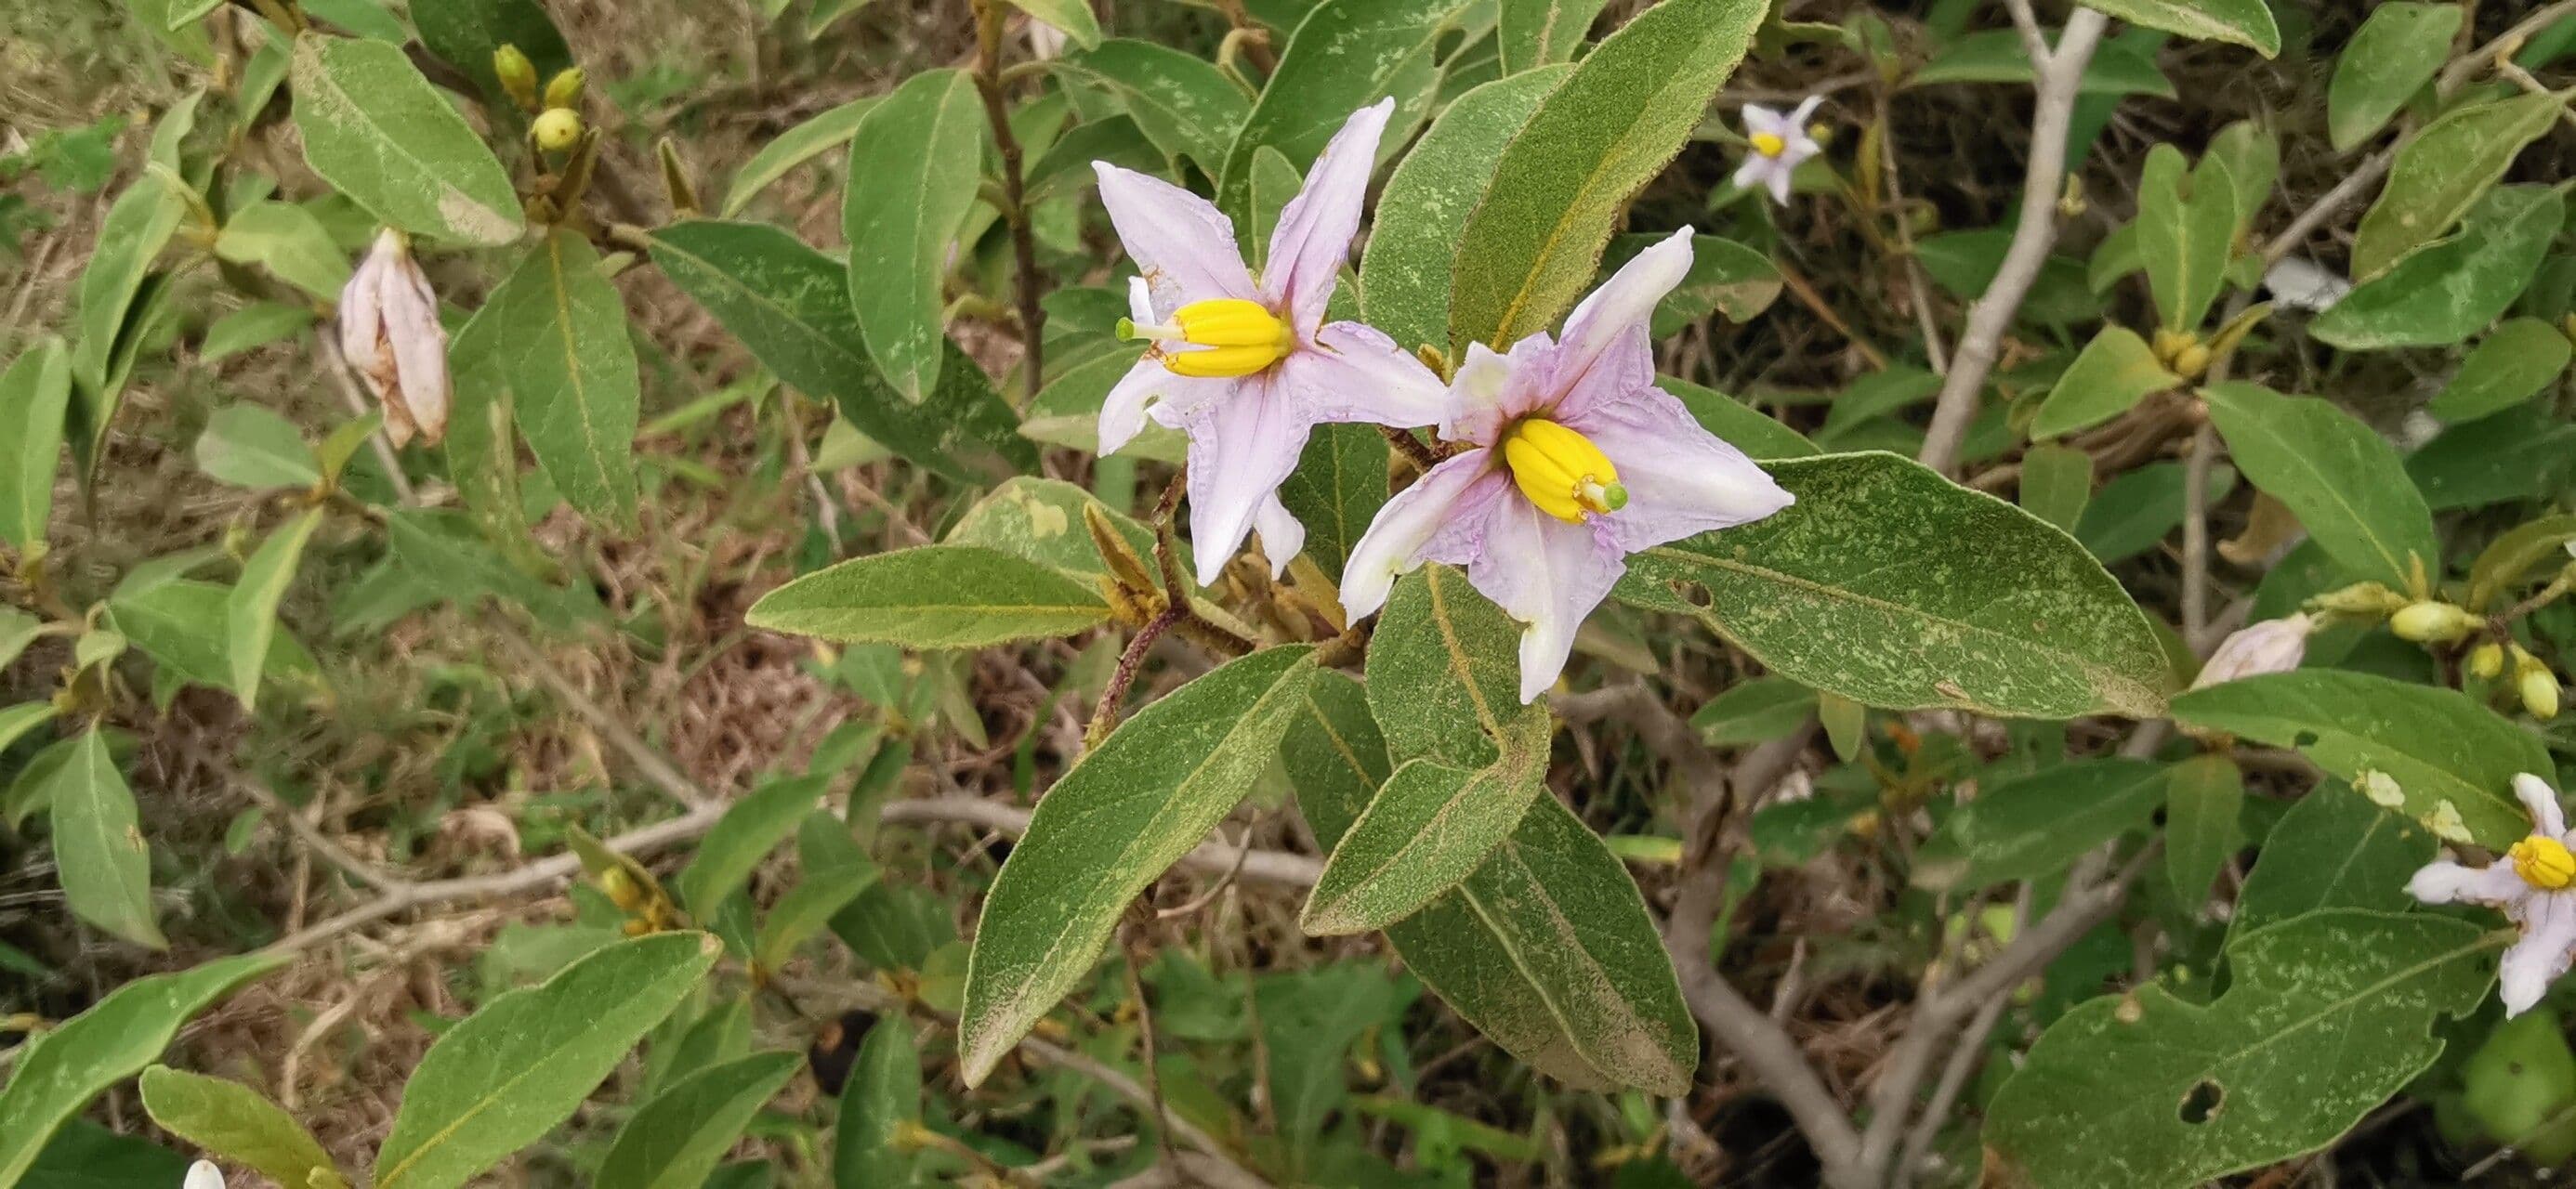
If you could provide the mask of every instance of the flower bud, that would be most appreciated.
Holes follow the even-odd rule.
[[[2151,347],[2153,355],[2161,362],[2170,363],[2187,347],[2194,342],[2193,336],[2187,332],[2160,327],[2153,336]]]
[[[2185,346],[2175,355],[2172,365],[2173,372],[2187,380],[2196,380],[2207,371],[2212,355],[2211,349],[2203,344],[2194,342]]]
[[[2307,601],[2307,606],[2318,611],[2368,618],[2374,620],[2388,617],[2406,606],[2410,600],[2393,590],[2377,582],[2362,582],[2322,594]]]
[[[2491,641],[2475,647],[2467,656],[2464,667],[2470,675],[2482,680],[2492,680],[2503,672],[2505,652],[2501,644]]]
[[[539,110],[536,69],[529,57],[514,44],[505,44],[494,52],[493,63],[497,79],[505,94],[523,110],[533,113]]]
[[[601,874],[599,884],[611,901],[621,910],[631,913],[638,912],[650,902],[644,891],[625,869],[612,867]]]
[[[2527,653],[2522,653],[2517,657],[2516,674],[2516,690],[2526,710],[2537,719],[2545,720],[2554,718],[2560,708],[2561,689],[2554,674],[2545,663]]]
[[[437,300],[402,234],[388,228],[342,290],[338,319],[340,350],[376,398],[385,416],[387,438],[398,447],[416,434],[433,445],[444,436],[451,396],[446,333],[439,319]]]
[[[2412,604],[2395,613],[2390,619],[2390,629],[2401,638],[2418,643],[2452,643],[2464,637],[2476,626],[2476,618],[2458,606],[2436,600],[2424,600]]]
[[[2222,641],[2191,686],[2196,690],[2243,678],[2296,670],[2303,659],[2306,641],[2314,626],[2314,621],[2303,613],[2284,618],[2256,623],[2235,632]]]
[[[565,107],[555,107],[544,112],[533,123],[532,132],[538,146],[547,152],[561,152],[569,150],[579,143],[585,131],[584,122],[577,112]]]
[[[543,97],[543,106],[547,109],[569,109],[578,107],[583,96],[586,79],[586,73],[579,67],[572,67],[559,72],[547,83]]]

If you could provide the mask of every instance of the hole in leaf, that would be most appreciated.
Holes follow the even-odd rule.
[[[2303,749],[2315,745],[2319,740],[2319,734],[2314,731],[2301,731],[2293,738],[2292,747]]]
[[[2183,1099],[2179,1113],[2180,1120],[2188,1124],[2204,1124],[2215,1118],[2223,1104],[2224,1090],[2214,1081],[2203,1080],[2194,1086]]]
[[[1669,583],[1674,595],[1693,606],[1705,609],[1713,606],[1713,596],[1707,588],[1697,583],[1680,580],[1674,580]]]

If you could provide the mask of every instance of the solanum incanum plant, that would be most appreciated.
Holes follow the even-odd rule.
[[[1719,0],[232,0],[125,0],[0,33],[12,72],[0,186],[0,1058],[0,1185],[675,1186],[1644,1184],[2156,1186],[2475,1182],[2576,1151],[2576,1066],[2561,1017],[2576,928],[2560,676],[2576,631],[2566,174],[2576,3],[2295,5],[2246,0],[1890,5]]]

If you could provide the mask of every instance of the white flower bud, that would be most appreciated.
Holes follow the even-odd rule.
[[[2314,621],[2303,613],[2250,625],[2226,637],[2206,663],[2191,688],[2198,689],[2243,678],[2296,670],[2304,656],[2306,640],[2314,627]]]
[[[341,350],[383,407],[388,438],[398,447],[416,434],[433,445],[443,437],[451,399],[446,333],[439,320],[437,300],[401,233],[387,229],[344,288],[338,314]]]
[[[225,1189],[225,1180],[219,1168],[211,1162],[199,1160],[190,1167],[185,1177],[182,1189]]]

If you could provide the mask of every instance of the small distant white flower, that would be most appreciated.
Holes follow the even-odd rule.
[[[1052,25],[1033,19],[1027,23],[1026,32],[1033,57],[1044,62],[1060,58],[1068,40],[1064,32]]]
[[[2449,860],[2437,861],[2419,870],[2408,883],[2408,892],[2427,904],[2472,903],[2500,909],[2521,931],[2522,937],[2507,950],[2500,965],[2500,994],[2509,1018],[2537,1004],[2551,982],[2566,972],[2576,955],[2576,856],[2569,849],[2576,836],[2570,833],[2555,790],[2542,778],[2524,773],[2513,778],[2515,791],[2533,817],[2534,832],[2510,848],[2502,860],[2477,869]]]
[[[182,1189],[225,1189],[225,1179],[219,1168],[211,1162],[200,1160],[194,1163],[187,1172]]]
[[[410,251],[406,235],[387,228],[342,291],[338,318],[341,350],[381,404],[388,438],[398,447],[417,433],[425,443],[436,444],[444,434],[451,398],[446,335],[439,319],[437,298]]]
[[[2301,664],[2308,635],[2314,630],[2314,621],[2306,614],[2296,614],[2282,619],[2268,620],[2247,626],[2230,635],[2217,648],[2191,686],[2198,689],[2248,677],[2293,671]]]
[[[1751,188],[1758,185],[1767,188],[1775,203],[1785,205],[1790,198],[1792,174],[1798,165],[1821,152],[1821,147],[1807,131],[1807,122],[1821,103],[1823,96],[1810,96],[1786,116],[1759,104],[1746,104],[1741,111],[1751,152],[1732,179],[1738,187]]]
[[[2285,257],[2266,271],[2262,282],[2279,307],[2322,313],[2341,301],[2353,288],[2352,282],[2307,258]]]

